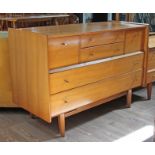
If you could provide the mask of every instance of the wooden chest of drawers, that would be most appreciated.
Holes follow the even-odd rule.
[[[72,25],[54,26],[20,29],[9,29],[9,37],[10,57],[13,85],[13,99],[16,104],[48,122],[51,122],[52,118],[58,116],[59,126],[61,135],[64,136],[65,126],[65,118],[71,115],[106,102],[123,95],[127,95],[127,106],[130,106],[131,100],[132,88],[142,86],[146,80],[146,67],[145,67],[147,56],[148,26],[122,22],[104,22],[102,23],[78,24]]]

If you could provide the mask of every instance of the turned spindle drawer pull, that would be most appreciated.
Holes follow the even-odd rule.
[[[63,44],[62,42],[62,45],[67,46],[68,44],[64,42]]]

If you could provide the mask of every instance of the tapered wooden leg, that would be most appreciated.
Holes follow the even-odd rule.
[[[150,84],[147,84],[147,99],[150,100],[152,95],[152,83],[148,83]]]
[[[66,136],[65,135],[65,116],[66,115],[62,114],[58,116],[58,119],[59,131],[62,137]]]
[[[126,107],[130,108],[131,107],[132,99],[132,89],[131,89],[129,90],[128,90],[127,94],[126,98],[127,96],[127,102]]]

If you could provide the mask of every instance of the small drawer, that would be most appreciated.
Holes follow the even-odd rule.
[[[124,43],[122,42],[118,43],[116,43],[104,45],[102,45],[86,48],[80,49],[80,62],[84,62],[93,60],[100,59],[113,56],[119,55],[124,53],[123,48],[124,50]]]
[[[48,38],[48,59],[49,67],[50,69],[59,67],[64,66],[65,66],[78,63],[79,47],[79,36],[74,36],[70,37],[54,38]]]
[[[51,95],[51,114],[52,116],[56,116],[62,113],[64,113],[92,103],[98,101],[112,96],[128,90],[135,87],[140,86],[141,86],[142,72],[142,70],[134,72],[126,74],[125,74],[111,78],[109,78],[93,83],[80,87],[67,91],[53,95]]]
[[[148,67],[148,71],[149,70],[155,69],[155,49],[150,49],[149,52]]]
[[[107,58],[107,61],[104,61],[99,63],[86,66],[72,69],[60,72],[50,74],[49,76],[50,84],[50,94],[53,94],[71,89],[91,83],[104,79],[118,75],[125,74],[129,72],[130,72],[142,69],[143,59],[143,54],[142,52],[136,55],[128,56],[125,55],[111,58],[112,59]]]
[[[114,31],[112,32],[102,32],[94,34],[86,35],[82,35],[81,38],[81,48],[93,46],[97,45],[108,44],[118,42],[124,41],[124,31]]]
[[[155,81],[155,70],[151,72],[148,72],[147,77],[147,83],[150,83]]]
[[[143,32],[143,30],[138,30],[138,29],[136,30],[130,30],[126,31],[125,47],[125,53],[136,52],[134,51],[139,51],[143,50],[142,47]]]

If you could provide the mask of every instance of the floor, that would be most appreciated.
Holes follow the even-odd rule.
[[[155,84],[153,88],[152,100],[146,101],[146,89],[139,89],[134,91],[133,102],[131,108],[125,108],[125,97],[116,100],[111,102],[75,115],[66,119],[66,135],[64,138],[60,137],[58,130],[57,123],[57,118],[53,119],[52,124],[49,124],[37,118],[33,119],[30,116],[26,111],[19,109],[0,109],[0,141],[30,141],[63,142],[67,141],[68,142],[76,141],[77,142],[92,142],[90,141],[96,142],[100,141],[101,142],[107,142],[118,141],[122,139],[122,138],[127,140],[126,137],[133,141],[137,140],[134,133],[140,133],[140,129],[141,130],[147,127],[151,126],[151,135],[140,141],[152,142],[153,129],[155,114]],[[143,132],[142,133],[143,136],[147,131]],[[132,134],[132,136],[129,135]]]

